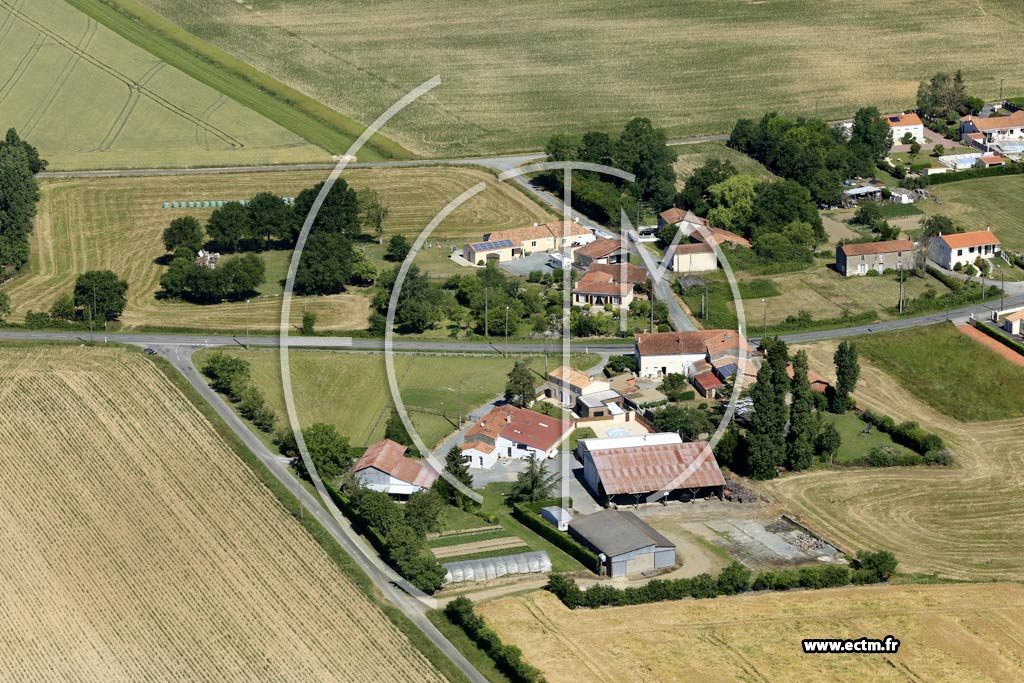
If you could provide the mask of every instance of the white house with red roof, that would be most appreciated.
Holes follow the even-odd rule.
[[[924,125],[922,121],[916,113],[901,114],[885,116],[883,118],[888,123],[892,137],[893,144],[903,144],[903,137],[909,133],[912,136],[913,140],[919,143],[925,143]]]
[[[489,469],[494,466],[499,458],[517,459],[528,458],[538,459],[553,458],[558,454],[559,445],[572,428],[572,422],[508,404],[494,408],[469,429],[460,448],[466,463],[470,468]]]
[[[740,357],[750,357],[750,349],[746,339],[735,330],[700,330],[683,332],[647,333],[635,335],[635,353],[638,363],[640,377],[651,378],[661,378],[668,374],[682,374],[689,377],[695,374],[695,367],[702,361],[715,365],[720,363],[737,362]]]
[[[962,136],[978,143],[995,143],[1007,141],[1024,141],[1024,110],[1019,110],[1007,116],[987,117],[968,115],[961,118],[960,123],[960,131]]]
[[[369,446],[362,457],[354,465],[353,472],[356,479],[367,488],[397,496],[406,497],[421,490],[430,488],[439,475],[427,462],[405,456],[406,447],[389,439],[385,439]]]
[[[1001,248],[1001,241],[989,230],[969,232],[934,236],[929,243],[929,259],[944,268],[951,270],[960,265],[974,264],[978,258],[989,260],[999,255]]]

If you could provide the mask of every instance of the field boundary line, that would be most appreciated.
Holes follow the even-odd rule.
[[[13,89],[17,86],[24,74],[28,69],[42,47],[45,43],[45,36],[41,33],[37,31],[32,43],[27,50],[6,81],[0,87],[0,104],[2,104]]]
[[[122,134],[141,97],[141,93],[139,89],[129,85],[129,96],[107,133],[99,144],[98,151],[108,151]],[[146,85],[167,63],[159,61],[137,81],[142,85]]]
[[[185,74],[226,95],[240,104],[332,154],[342,153],[366,126],[325,105],[317,100],[259,71],[252,66],[192,34],[135,0],[66,0],[70,5],[92,17],[123,38],[161,59]],[[374,160],[414,158],[412,152],[377,132],[364,148]]]

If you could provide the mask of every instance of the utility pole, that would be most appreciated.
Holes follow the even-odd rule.
[[[505,341],[505,354],[508,355],[508,327],[509,321],[508,323],[509,313],[509,305],[506,305],[505,318],[505,327],[504,331]]]
[[[246,324],[246,346],[248,347],[250,342],[249,333],[249,318],[248,309],[250,301],[251,300],[247,299],[245,308]],[[304,315],[305,317],[305,310]]]
[[[996,268],[998,268],[1000,276],[1001,286],[1000,312],[1004,309],[1005,305],[1005,279],[1003,270],[1001,264],[995,264]]]
[[[898,273],[899,271],[899,314],[903,316],[904,310],[904,287],[903,274],[902,263],[900,263]]]
[[[703,317],[706,321],[710,316],[710,307],[708,287],[707,281],[705,279],[704,286],[703,313]]]
[[[488,299],[489,287],[485,287],[485,338],[489,338],[489,303]]]

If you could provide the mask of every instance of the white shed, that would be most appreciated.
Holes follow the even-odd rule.
[[[570,511],[564,508],[556,506],[549,506],[541,509],[541,517],[553,525],[560,531],[567,531],[569,523],[572,521],[572,515]]]

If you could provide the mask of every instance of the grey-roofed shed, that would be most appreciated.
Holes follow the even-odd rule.
[[[632,512],[610,509],[583,516],[578,516],[569,523],[569,533],[584,545],[605,556],[604,564],[608,576],[616,578],[674,566],[676,561],[674,544]]]

